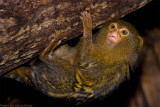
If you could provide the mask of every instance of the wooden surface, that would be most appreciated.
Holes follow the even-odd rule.
[[[106,21],[115,18],[119,18],[124,16],[129,13],[138,9],[146,4],[152,0],[0,0],[0,75],[26,62],[39,54],[46,46],[49,42],[54,36],[56,30],[62,32],[60,36],[63,41],[66,41],[73,38],[78,36],[78,35],[82,34],[82,24],[80,18],[81,12],[86,10],[90,12],[92,16],[94,28],[102,24]]]

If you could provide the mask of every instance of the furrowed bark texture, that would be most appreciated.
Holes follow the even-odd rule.
[[[94,28],[102,24],[106,21],[115,18],[119,18],[131,12],[136,10],[152,0],[0,0],[0,75],[26,62],[36,56],[47,46],[50,41],[55,35],[55,31],[60,31],[61,33],[60,37],[64,42],[77,36],[81,34],[83,30],[82,23],[80,19],[81,13],[86,10],[90,12],[93,20],[93,24]]]

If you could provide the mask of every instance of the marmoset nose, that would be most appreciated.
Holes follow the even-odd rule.
[[[115,32],[110,32],[108,36],[108,38],[112,43],[116,43],[119,42],[120,38],[119,32],[118,34],[117,31],[113,31]]]

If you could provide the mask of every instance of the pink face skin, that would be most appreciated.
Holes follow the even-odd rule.
[[[121,35],[116,31],[111,31],[113,32],[109,32],[107,38],[107,43],[112,46],[115,46],[121,39]]]

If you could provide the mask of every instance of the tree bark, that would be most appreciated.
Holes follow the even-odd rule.
[[[60,37],[64,42],[68,40],[76,37],[81,34],[83,30],[82,23],[80,19],[81,13],[86,10],[90,12],[93,20],[93,26],[94,28],[98,26],[111,19],[118,18],[122,17],[131,12],[136,10],[141,7],[150,2],[152,0],[0,0],[0,75],[20,65],[25,63],[31,59],[36,56],[47,46],[49,42],[55,35],[55,31],[60,31],[61,33]]]

